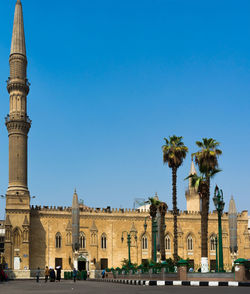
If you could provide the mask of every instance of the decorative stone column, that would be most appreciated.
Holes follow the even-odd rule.
[[[12,224],[11,224],[9,216],[7,214],[6,218],[5,227],[5,261],[7,264],[8,268],[12,268],[13,267],[12,248]]]
[[[23,230],[22,247],[22,258],[23,262],[22,266],[24,270],[28,270],[29,268],[29,257],[30,259],[29,252],[29,222],[27,216],[25,216],[24,221],[22,227],[23,225]]]

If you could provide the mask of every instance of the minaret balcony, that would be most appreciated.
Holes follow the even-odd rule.
[[[15,114],[11,116],[8,114],[5,118],[5,124],[6,124],[13,121],[20,121],[25,122],[29,124],[33,123],[32,122],[32,121],[29,117],[28,115],[24,116],[19,114]]]
[[[16,78],[11,78],[9,77],[7,81],[7,89],[9,93],[14,90],[19,90],[24,91],[27,96],[29,92],[29,88],[30,84],[28,80],[29,79],[25,79],[25,80],[18,77]]]

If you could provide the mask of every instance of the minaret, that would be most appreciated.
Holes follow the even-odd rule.
[[[5,123],[8,131],[9,141],[9,182],[6,197],[6,218],[12,226],[7,226],[11,237],[5,241],[5,257],[10,269],[19,270],[29,270],[29,239],[30,217],[30,196],[27,183],[27,144],[28,134],[31,124],[31,122],[27,114],[27,96],[29,92],[29,85],[26,73],[27,63],[23,20],[22,5],[20,0],[17,0],[15,7],[14,21],[10,54],[9,59],[10,71],[10,75],[7,82],[7,88],[10,98],[9,114],[7,115]]]
[[[237,242],[237,212],[235,202],[233,197],[232,195],[229,205],[229,210],[228,215],[229,227],[230,245],[230,250],[231,254],[233,254],[237,253],[238,249]]]
[[[29,209],[29,194],[27,182],[27,144],[28,134],[31,124],[31,122],[27,114],[27,96],[29,92],[29,84],[26,73],[27,63],[25,41],[22,6],[21,1],[17,0],[15,8],[14,20],[12,38],[10,55],[9,59],[10,69],[10,75],[7,82],[7,89],[10,95],[9,114],[7,115],[5,123],[9,134],[9,183],[7,193],[6,209],[11,208],[18,208]]]
[[[79,207],[78,196],[75,189],[73,196],[72,207],[72,255],[74,268],[78,269],[78,265],[79,249]]]
[[[196,171],[193,160],[192,159],[190,171],[189,175],[193,175],[196,174]],[[192,188],[192,183],[191,185],[192,181],[190,177],[189,179],[189,190],[195,189],[194,188],[193,186]]]
[[[73,252],[78,251],[79,249],[79,209],[78,196],[75,189],[72,203],[72,246]]]
[[[193,188],[191,184],[191,180],[189,177],[189,185],[188,189],[185,193],[187,206],[187,211],[200,211],[200,197],[198,193],[197,192],[194,187]],[[193,160],[192,159],[189,175],[193,175],[196,174],[196,171]]]

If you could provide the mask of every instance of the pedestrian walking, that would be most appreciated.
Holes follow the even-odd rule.
[[[103,279],[104,277],[105,279],[105,269],[104,268],[101,274]]]
[[[57,274],[56,278],[58,282],[59,281],[60,283],[61,277],[61,266],[57,266],[59,267],[56,267]]]
[[[8,279],[7,275],[1,267],[0,268],[0,280],[1,282],[5,281],[9,280]]]
[[[38,267],[36,273],[36,282],[38,283],[39,282],[40,272],[40,267]]]
[[[50,271],[50,282],[55,282],[55,272],[53,268],[51,268]]]
[[[47,267],[46,265],[45,272],[45,283],[48,281],[49,273],[48,265]]]
[[[74,267],[73,272],[73,276],[74,282],[76,282],[77,272],[77,271]]]

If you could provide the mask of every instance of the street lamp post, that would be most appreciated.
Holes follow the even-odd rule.
[[[215,207],[218,213],[218,225],[219,243],[219,272],[223,272],[224,271],[223,260],[223,254],[222,235],[222,231],[221,218],[223,211],[225,203],[223,200],[223,191],[216,186],[215,188],[213,200]]]
[[[153,246],[153,261],[156,262],[157,262],[157,250],[156,245],[157,231],[158,233],[157,226],[157,222],[156,218],[152,218],[152,230]],[[145,219],[144,227],[144,231],[146,232],[147,226],[147,222],[146,224],[147,216]]]
[[[124,233],[127,234],[127,238],[128,252],[128,257],[129,267],[131,264],[131,254],[130,250],[131,246],[131,236],[135,237],[134,238],[136,242],[137,240],[137,232],[135,231],[131,231],[128,233],[127,231],[123,231],[122,234],[121,240],[122,242],[124,241],[124,237],[123,235]]]
[[[216,255],[216,272],[218,272],[218,243],[217,236],[215,236],[215,241]]]

